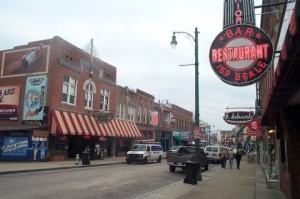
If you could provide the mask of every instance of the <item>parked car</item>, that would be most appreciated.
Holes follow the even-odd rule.
[[[161,145],[157,144],[135,144],[132,150],[127,152],[126,155],[126,161],[129,165],[130,164],[133,162],[141,162],[146,163],[151,161],[155,161],[159,163],[160,163],[163,155],[163,150]]]
[[[222,146],[216,145],[207,145],[204,149],[206,155],[209,160],[209,161],[214,162],[218,162],[219,164],[220,160],[220,154],[222,150],[226,150],[226,148]]]
[[[185,168],[185,163],[186,161],[190,161],[195,162],[195,147],[191,146],[173,146],[173,147],[169,149],[166,153],[167,165],[168,163],[170,172],[175,172],[176,168],[186,169]],[[208,169],[209,162],[205,154],[203,149],[199,148],[200,163],[201,167],[204,167],[204,170],[207,171]]]

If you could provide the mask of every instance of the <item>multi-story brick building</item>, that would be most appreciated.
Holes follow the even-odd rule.
[[[135,124],[126,121],[122,122],[115,120],[113,110],[116,110],[115,102],[116,96],[116,67],[108,64],[71,44],[56,35],[53,39],[31,42],[26,45],[15,47],[9,50],[0,51],[1,68],[0,85],[0,160],[10,160],[14,161],[25,160],[60,160],[80,154],[85,150],[91,152],[91,158],[100,158],[102,149],[108,155],[115,155],[114,143],[120,138],[130,138],[135,139],[141,136]]]
[[[299,80],[300,66],[300,1],[294,1],[284,4],[274,5],[280,1],[272,0],[264,0],[262,5],[273,4],[273,6],[266,6],[262,8],[263,14],[261,18],[261,27],[271,38],[275,47],[275,56],[273,65],[264,77],[259,83],[259,99],[258,104],[261,111],[261,119],[265,137],[264,143],[261,147],[261,164],[265,170],[267,180],[270,188],[280,188],[288,198],[300,198],[300,161],[299,156],[300,146],[298,142],[300,139],[300,122],[299,118],[300,106],[300,78]]]

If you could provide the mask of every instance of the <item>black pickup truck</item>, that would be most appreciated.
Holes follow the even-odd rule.
[[[177,167],[181,167],[179,168],[185,169],[185,163],[186,161],[190,161],[195,162],[195,154],[194,156],[195,151],[195,147],[191,146],[174,146],[168,150],[166,154],[167,163],[169,166],[170,173],[171,172],[175,172],[176,168]],[[208,169],[209,162],[207,158],[205,153],[204,153],[203,149],[199,148],[200,163],[201,167],[204,167],[204,170],[207,171]]]

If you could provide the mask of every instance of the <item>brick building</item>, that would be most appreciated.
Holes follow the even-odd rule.
[[[262,15],[261,20],[261,27],[271,38],[275,47],[275,56],[273,65],[266,75],[259,81],[259,99],[258,103],[265,137],[263,144],[260,148],[261,152],[260,162],[265,170],[269,188],[280,188],[288,198],[300,198],[300,163],[299,156],[300,146],[298,142],[300,139],[300,122],[299,118],[300,106],[300,81],[299,77],[300,69],[300,3],[299,1],[294,1],[288,3],[274,6],[267,6],[262,8],[262,13],[270,13]],[[264,0],[263,5],[280,2],[273,0]]]
[[[135,139],[141,136],[135,124],[126,121],[122,122],[114,119],[114,110],[116,110],[116,80],[117,68],[95,57],[71,44],[56,35],[53,39],[31,42],[26,45],[19,46],[0,52],[1,67],[0,88],[0,160],[12,161],[35,160],[39,161],[48,160],[63,160],[86,151],[90,152],[92,158],[100,158],[103,150],[106,155],[112,155],[116,152],[114,143],[120,138],[130,138]]]

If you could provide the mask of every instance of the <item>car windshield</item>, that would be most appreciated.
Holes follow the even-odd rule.
[[[134,145],[133,149],[131,150],[136,151],[146,151],[147,148],[146,145]]]

